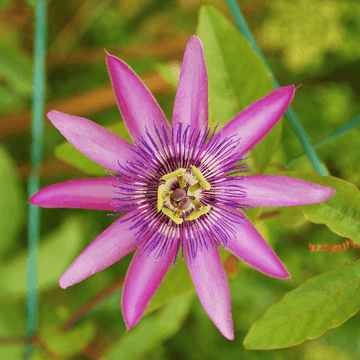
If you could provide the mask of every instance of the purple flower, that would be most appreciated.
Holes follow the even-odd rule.
[[[208,101],[207,74],[200,40],[192,35],[186,47],[173,113],[172,129],[153,96],[129,66],[115,56],[107,55],[107,64],[120,111],[135,145],[128,142],[89,120],[53,111],[48,112],[48,118],[67,140],[86,156],[116,174],[106,178],[74,180],[46,187],[30,198],[31,204],[46,207],[82,208],[114,211],[123,215],[93,241],[77,258],[59,279],[60,287],[66,288],[110,266],[137,248],[127,273],[122,294],[122,310],[127,328],[132,328],[139,320],[179,251],[186,260],[198,296],[206,312],[223,335],[229,339],[234,339],[229,286],[219,255],[218,247],[222,246],[259,271],[276,278],[287,279],[291,277],[281,262],[240,208],[264,206],[268,207],[291,206],[325,201],[334,194],[334,189],[290,177],[271,175],[240,175],[248,169],[242,156],[255,146],[272,128],[284,114],[294,96],[295,86],[288,86],[277,89],[245,109],[217,133],[208,127]]]

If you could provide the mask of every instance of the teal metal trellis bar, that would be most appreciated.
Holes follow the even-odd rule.
[[[29,197],[39,190],[40,168],[43,146],[43,124],[45,93],[45,62],[47,26],[46,15],[46,0],[37,0],[35,11],[34,59],[33,87],[32,100],[32,125],[31,162],[32,166],[28,184],[28,191]],[[38,276],[37,255],[38,240],[40,231],[40,208],[29,204],[28,221],[28,251],[27,274],[27,299],[26,308],[27,312],[25,354],[25,359],[29,358],[33,352],[33,348],[29,342],[30,338],[36,334],[37,329],[38,307],[38,287],[37,280]]]
[[[298,138],[305,153],[308,157],[313,166],[318,174],[323,175],[329,175],[327,170],[322,164],[304,129],[293,109],[290,106],[286,112],[286,115]],[[277,80],[269,65],[261,51],[257,45],[248,26],[236,1],[237,0],[226,0],[237,26],[244,36],[250,43],[254,50],[261,58],[265,64],[273,79],[275,88],[281,87]]]

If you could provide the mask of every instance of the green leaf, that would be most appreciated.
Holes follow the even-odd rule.
[[[82,324],[73,329],[66,331],[62,331],[57,328],[54,324],[43,324],[40,328],[40,337],[47,347],[56,352],[64,356],[70,357],[75,355],[81,352],[93,339],[96,333],[96,328],[94,324],[90,322]]]
[[[63,223],[61,227],[41,240],[41,244],[39,248],[38,261],[38,279],[39,289],[42,290],[52,287],[58,286],[58,279],[74,259],[81,249],[82,237],[82,223],[78,218],[72,217]],[[24,251],[7,264],[1,266],[1,270],[0,287],[2,292],[12,296],[24,296],[26,292],[26,277],[27,255]]]
[[[310,173],[294,172],[281,172],[275,174],[299,178],[322,185],[330,186],[336,189],[334,196],[326,202],[315,204],[299,206],[304,215],[309,221],[320,224],[325,224],[335,233],[341,236],[352,239],[354,243],[360,245],[360,191],[355,185],[344,180],[330,176],[323,176]]]
[[[328,330],[339,326],[352,316],[356,314],[360,306],[360,261],[351,264],[326,273],[311,279],[296,289],[288,293],[283,299],[268,310],[264,317],[254,324],[251,328],[244,341],[245,347],[249,349],[267,349],[282,348],[297,345],[309,339],[317,338]]]
[[[105,169],[100,165],[91,160],[84,155],[76,149],[73,145],[66,141],[55,148],[55,156],[59,159],[83,171],[88,174],[92,175],[101,176],[108,176],[104,171]],[[128,141],[132,142],[131,138],[127,130],[124,122],[120,122],[109,126],[105,126],[105,128]]]
[[[25,201],[25,197],[20,183],[17,178],[15,165],[12,159],[4,148],[0,147],[0,228],[0,255],[2,255],[11,245],[21,229],[25,219],[25,212],[26,208]]]
[[[204,55],[208,73],[209,99],[209,105],[210,121],[212,125],[219,123],[221,128],[225,125],[243,109],[273,90],[273,81],[264,63],[252,48],[250,44],[227,19],[211,6],[205,5],[200,11],[198,28],[196,32],[203,44]],[[268,135],[264,140],[253,149],[253,155],[258,172],[263,172],[272,157],[279,147],[282,126],[280,122]]]
[[[176,334],[188,314],[193,297],[194,294],[188,294],[172,302],[155,314],[145,318],[134,328],[130,330],[122,337],[118,345],[117,345],[108,353],[106,357],[108,360],[135,359],[140,358],[157,346],[159,345]]]

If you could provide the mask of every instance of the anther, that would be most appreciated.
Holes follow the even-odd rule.
[[[165,198],[165,187],[162,183],[158,188],[157,208],[158,213],[163,207],[163,205]]]
[[[199,170],[194,166],[190,165],[191,169],[201,186],[202,187],[206,189],[206,190],[210,190],[211,186],[205,179]]]
[[[181,224],[183,223],[183,219],[178,216],[170,210],[166,208],[161,208],[162,212],[166,215],[177,224]]]
[[[190,214],[189,214],[185,220],[194,220],[198,218],[202,215],[206,214],[210,211],[211,207],[212,206],[207,206],[203,207],[199,208],[201,209],[196,210]]]
[[[179,177],[180,176],[186,173],[186,169],[182,168],[180,168],[175,171],[167,174],[163,176],[160,180],[168,180]]]

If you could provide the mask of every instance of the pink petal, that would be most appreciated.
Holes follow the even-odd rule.
[[[60,278],[59,282],[60,286],[64,289],[75,284],[100,271],[110,266],[134,250],[138,244],[134,244],[137,238],[136,234],[136,229],[130,231],[131,221],[125,221],[136,215],[136,211],[132,211],[117,220],[86,247],[84,251],[80,254]]]
[[[188,41],[184,55],[179,83],[177,89],[173,113],[173,119],[172,126],[177,129],[176,125],[179,123],[183,123],[183,129],[190,125],[199,129],[200,129],[207,125],[208,121],[208,90],[207,73],[200,39],[194,35]]]
[[[243,187],[246,194],[243,202],[247,205],[255,207],[269,207],[292,206],[317,203],[325,201],[332,197],[336,190],[327,186],[323,186],[300,179],[276,175],[253,175],[244,177],[244,180],[231,180],[226,183],[228,185],[239,185]]]
[[[287,271],[285,267],[275,253],[262,237],[250,220],[240,211],[227,207],[227,210],[236,215],[240,215],[244,217],[244,219],[241,224],[236,224],[235,229],[235,234],[234,238],[229,238],[228,241],[227,249],[240,259],[256,269],[272,277],[283,279],[289,279],[290,275]]]
[[[149,256],[148,253],[140,248],[136,252],[132,260],[126,275],[125,281],[122,294],[122,310],[126,326],[129,329],[136,325],[136,324],[141,318],[151,299],[155,293],[168,270],[170,265],[174,258],[176,250],[176,246],[173,245],[169,250],[168,256],[160,257],[157,261],[152,252]]]
[[[217,327],[224,337],[230,340],[234,340],[234,332],[231,314],[231,304],[229,284],[222,264],[220,258],[218,249],[209,246],[208,250],[202,248],[202,251],[198,250],[196,256],[191,263],[187,262],[189,271],[201,304],[208,315]]]
[[[49,119],[53,124],[70,143],[82,153],[89,158],[107,169],[117,173],[120,169],[119,163],[124,166],[127,160],[131,161],[134,156],[134,152],[130,149],[136,149],[133,145],[97,124],[84,118],[68,115],[57,111],[52,110],[47,115]]]
[[[264,138],[266,134],[270,131],[283,115],[289,106],[293,98],[295,91],[295,85],[282,87],[275,90],[266,96],[257,101],[242,111],[226,125],[224,127],[221,131],[222,137],[229,137],[235,135],[237,135],[240,139],[236,152],[243,154],[252,149],[258,142]]]
[[[95,178],[93,179],[88,179],[74,180],[56,184],[43,188],[31,197],[29,201],[32,205],[36,205],[47,208],[78,208],[117,211],[116,207],[111,205],[125,205],[125,202],[121,202],[117,200],[111,200],[112,197],[117,196],[113,192],[117,189],[110,184],[119,184],[114,178]]]
[[[158,143],[158,138],[154,129],[154,125],[158,128],[164,126],[169,138],[171,133],[171,128],[166,118],[154,97],[142,81],[137,75],[125,62],[114,56],[108,55],[106,58],[109,73],[119,108],[122,116],[130,135],[135,143],[140,144],[141,135],[148,142],[150,142],[146,133],[146,128],[154,140]]]

